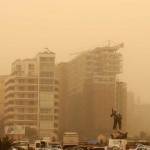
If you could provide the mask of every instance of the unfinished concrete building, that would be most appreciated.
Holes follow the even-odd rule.
[[[112,129],[112,120],[110,116],[112,108],[116,108],[117,106],[116,92],[117,80],[117,75],[122,72],[122,56],[119,50],[123,45],[122,44],[112,47],[109,46],[105,47],[98,47],[90,51],[83,52],[72,60],[66,63],[62,63],[57,66],[57,76],[59,80],[60,86],[60,92],[62,111],[61,109],[62,118],[61,120],[62,128],[61,132],[68,131],[75,131],[79,132],[81,137],[87,139],[96,137],[100,133],[110,133]]]

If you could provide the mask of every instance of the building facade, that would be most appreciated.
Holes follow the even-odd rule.
[[[23,136],[25,135],[25,127],[36,128],[39,137],[57,135],[58,129],[59,104],[58,97],[58,84],[55,78],[54,68],[55,66],[55,54],[50,51],[46,51],[38,54],[35,58],[31,59],[17,60],[12,64],[12,70],[11,74],[8,78],[5,83],[5,129],[6,134],[18,135]]]
[[[7,77],[6,75],[1,75],[0,78],[0,137],[3,137],[4,135],[4,108],[5,94],[5,89],[4,91],[5,87],[5,81]]]
[[[0,120],[4,119],[3,118],[4,110],[4,102],[5,94],[4,85],[6,84],[4,84],[7,77],[8,76],[2,75],[0,77]]]
[[[62,133],[66,131],[74,131],[79,132],[81,138],[94,138],[100,134],[100,133],[105,134],[110,134],[112,130],[112,123],[113,119],[110,118],[112,108],[117,108],[117,98],[116,100],[117,92],[117,77],[122,71],[122,56],[118,50],[123,46],[121,45],[111,47],[98,47],[90,51],[85,52],[76,57],[71,61],[66,63],[62,63],[57,66],[57,75],[60,83],[61,109],[62,118],[63,122],[61,124],[63,125],[62,129]]]

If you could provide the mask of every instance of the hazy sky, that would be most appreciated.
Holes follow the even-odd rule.
[[[123,76],[124,80],[128,82],[128,88],[136,93],[137,96],[140,96],[143,102],[150,102],[150,29],[150,0],[0,0],[0,53],[1,51],[0,60],[0,74],[8,74],[10,71],[10,64],[17,58],[27,58],[33,57],[41,50],[45,47],[47,47],[56,53],[58,62],[70,59],[71,55],[68,55],[73,52],[83,51],[87,49],[91,49],[104,44],[106,40],[111,40],[116,43],[123,42],[125,43],[125,48],[121,50],[124,56],[124,72]]]

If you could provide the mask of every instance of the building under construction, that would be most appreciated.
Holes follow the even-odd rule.
[[[117,86],[117,75],[122,72],[122,56],[119,50],[124,45],[122,44],[112,47],[108,46],[104,47],[98,47],[90,51],[87,51],[80,54],[72,60],[66,63],[60,63],[57,67],[57,76],[59,80],[60,86],[61,103],[60,109],[61,107],[60,114],[61,114],[60,119],[60,124],[61,132],[68,131],[75,131],[79,132],[80,136],[87,139],[95,137],[100,133],[110,133],[112,129],[112,121],[113,121],[110,117],[111,112],[112,108],[120,107],[117,105],[121,103],[121,96],[118,104],[117,93],[117,89],[123,86]],[[122,106],[125,107],[125,105]]]

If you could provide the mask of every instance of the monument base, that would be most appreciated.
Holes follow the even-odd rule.
[[[128,132],[124,132],[120,130],[113,130],[112,135],[111,133],[111,138],[114,139],[127,139]]]

